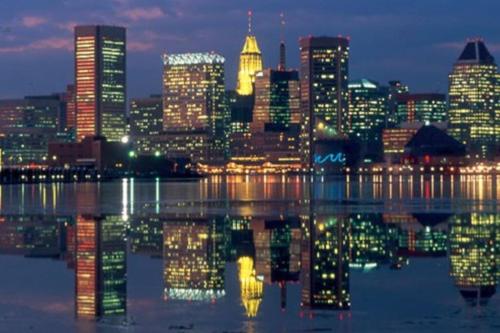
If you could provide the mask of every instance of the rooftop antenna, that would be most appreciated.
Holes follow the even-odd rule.
[[[279,61],[278,70],[282,71],[286,70],[286,53],[285,38],[284,34],[285,28],[285,20],[284,13],[280,13],[280,50]]]
[[[251,34],[252,32],[252,17],[253,15],[252,10],[249,10],[248,13],[248,33]]]

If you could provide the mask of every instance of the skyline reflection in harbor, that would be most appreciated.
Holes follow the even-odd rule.
[[[222,184],[212,180],[189,183],[142,183],[130,180],[115,183],[56,185],[29,185],[2,188],[2,214],[0,218],[0,264],[5,268],[0,289],[1,327],[20,329],[52,327],[98,331],[103,329],[161,331],[166,327],[174,331],[238,331],[251,332],[287,330],[295,326],[299,331],[369,329],[375,320],[377,329],[397,328],[402,331],[438,330],[451,327],[458,332],[472,325],[491,330],[499,325],[497,288],[500,277],[500,216],[496,208],[496,181],[483,181],[480,185],[471,181],[415,183],[416,188],[430,186],[429,195],[417,191],[412,198],[402,196],[392,200],[385,197],[391,189],[410,187],[410,182],[380,186],[367,180],[362,183],[332,180],[316,183],[276,179],[260,184],[250,180]],[[463,205],[460,209],[448,200],[455,187]],[[24,207],[14,207],[14,198],[24,203]],[[27,281],[38,273],[40,277],[34,284]],[[31,314],[28,321],[19,320],[26,313]]]

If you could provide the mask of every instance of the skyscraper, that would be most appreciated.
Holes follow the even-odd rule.
[[[361,141],[367,147],[369,152],[375,153],[381,151],[382,141],[382,131],[385,127],[388,110],[387,97],[388,99],[388,89],[379,85],[378,83],[367,79],[363,79],[349,83],[349,104],[348,131],[351,137]]]
[[[396,97],[396,101],[397,105],[395,117],[396,123],[398,125],[404,122],[445,122],[448,118],[448,108],[445,94],[427,93],[420,93],[418,94],[403,94]]]
[[[130,101],[130,121],[131,125],[130,130],[130,136],[158,135],[163,129],[163,114],[162,99],[160,95],[152,95],[147,98],[135,98]]]
[[[389,81],[388,102],[388,114],[386,127],[391,128],[396,125],[396,121],[397,99],[398,97],[409,93],[409,86],[404,84],[400,81],[396,80],[391,80],[393,81]]]
[[[157,136],[163,131],[163,112],[162,95],[152,95],[147,98],[135,98],[130,101],[130,134],[132,142],[139,155],[149,155],[155,153],[151,141],[151,136]]]
[[[263,69],[263,64],[262,55],[255,36],[252,32],[252,14],[251,10],[248,14],[249,20],[248,33],[245,39],[244,45],[240,55],[240,60],[238,73],[237,88],[236,90],[239,95],[253,95],[253,85],[255,78],[255,74]]]
[[[69,130],[70,129],[74,130],[76,127],[76,115],[75,92],[75,85],[73,84],[69,84],[66,88],[66,93],[65,91],[64,97],[66,104],[66,122],[63,126],[67,129]]]
[[[88,136],[104,136],[110,141],[120,141],[126,132],[126,28],[107,26],[76,26],[75,31],[75,79],[76,101],[76,121],[77,137],[79,141]]]
[[[449,110],[450,132],[456,139],[467,145],[473,156],[483,157],[492,157],[497,139],[495,127],[498,123],[497,109],[497,66],[494,59],[480,38],[468,41],[462,53],[454,65],[452,72],[449,76]]]
[[[251,126],[252,132],[263,132],[266,127],[278,129],[282,131],[290,127],[291,124],[300,124],[300,98],[299,75],[297,71],[291,70],[279,70],[267,69],[256,74],[255,85],[255,101]]]
[[[302,150],[306,161],[311,167],[313,163],[313,156],[314,142],[318,140],[342,135],[346,129],[349,99],[348,92],[348,75],[349,39],[342,37],[308,37],[300,39],[300,51],[301,71],[300,75],[302,120],[303,132],[302,136],[303,146]]]
[[[224,64],[225,60],[222,56],[214,53],[189,53],[185,54],[165,54],[163,58],[164,62],[163,91],[163,130],[177,137],[184,137],[186,142],[191,141],[190,135],[194,133],[205,133],[208,139],[199,147],[195,147],[193,152],[186,151],[186,157],[190,157],[197,162],[210,151],[213,157],[224,156],[227,150],[226,132],[229,124],[229,114],[225,102]],[[177,139],[181,147],[171,147],[175,150],[187,146]]]

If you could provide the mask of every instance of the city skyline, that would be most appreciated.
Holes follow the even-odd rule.
[[[285,36],[288,52],[288,63],[291,68],[298,68],[298,37],[310,35],[351,36],[351,79],[368,78],[383,83],[392,79],[401,80],[415,92],[446,92],[451,65],[456,59],[467,38],[479,35],[484,38],[493,56],[498,55],[500,44],[495,34],[495,26],[486,18],[494,12],[486,1],[476,2],[474,7],[456,4],[451,9],[448,0],[435,5],[429,10],[430,1],[422,1],[409,7],[395,1],[383,1],[390,6],[379,6],[364,1],[347,5],[317,3],[307,4],[291,1],[282,9],[281,4],[256,2],[240,4],[230,4],[220,1],[201,2],[197,0],[179,2],[114,0],[90,5],[79,1],[61,1],[59,5],[41,0],[26,10],[22,4],[13,4],[10,0],[0,5],[0,9],[5,8],[0,15],[0,70],[3,74],[0,80],[0,97],[4,98],[60,91],[73,79],[72,52],[73,26],[79,24],[101,24],[124,25],[129,33],[128,97],[146,96],[161,91],[161,54],[166,51],[170,53],[201,51],[217,51],[226,58],[226,87],[235,89],[239,55],[247,28],[246,15],[249,8],[254,11],[253,29],[263,53],[264,68],[276,68],[279,59],[280,13],[284,11],[286,23]]]

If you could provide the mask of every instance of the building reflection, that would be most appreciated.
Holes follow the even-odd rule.
[[[215,302],[226,295],[226,262],[235,267],[239,289],[242,313],[250,319],[261,315],[264,296],[278,302],[282,311],[287,307],[287,302],[300,303],[302,313],[314,313],[327,310],[340,311],[350,310],[357,300],[351,298],[351,274],[367,274],[376,269],[403,269],[418,257],[435,258],[449,256],[451,280],[467,303],[474,306],[485,305],[495,295],[500,276],[500,214],[472,213],[451,216],[447,214],[398,213],[326,213],[311,205],[309,213],[297,216],[293,214],[257,217],[248,215],[182,216],[150,214],[133,214],[126,222],[121,215],[98,216],[94,215],[61,216],[39,215],[0,215],[0,254],[47,258],[60,261],[69,268],[75,268],[75,311],[78,318],[124,318],[127,313],[127,245],[133,255],[144,255],[154,258],[163,258],[164,299],[171,301]]]
[[[500,222],[499,216],[491,214],[474,214],[463,214],[455,216],[451,221],[450,226],[450,263],[451,269],[450,274],[453,278],[456,286],[467,303],[473,306],[485,305],[488,301],[496,292],[496,286],[498,282],[499,260],[500,260],[499,253],[498,235]]]
[[[349,310],[351,305],[349,258],[349,240],[350,226],[349,221],[344,215],[317,215],[313,213],[309,217],[304,219],[303,224],[302,261],[301,281],[302,285],[301,306],[307,310]]]
[[[299,280],[300,267],[301,243],[301,235],[300,222],[299,218],[295,217],[285,218],[281,217],[279,218],[268,218],[252,219],[251,225],[255,247],[255,268],[258,276],[262,276],[265,283],[270,284],[277,284],[280,288],[280,303],[283,310],[286,308],[287,295],[287,286],[288,282],[295,282]]]
[[[399,267],[405,261],[405,257],[399,253],[399,234],[397,226],[384,223],[383,214],[353,214],[349,216],[349,221],[351,228],[350,261],[350,268],[355,269],[360,269],[364,271],[369,271],[384,265],[389,265],[394,268]]]
[[[245,309],[246,317],[251,318],[256,317],[258,313],[260,305],[263,299],[263,288],[264,286],[263,277],[256,274],[254,260],[251,256],[243,256],[237,259],[238,269],[238,274],[240,286],[240,294],[242,303]]]
[[[146,255],[156,258],[162,258],[163,254],[163,221],[160,216],[155,214],[151,215],[132,215],[130,220],[131,228],[129,236],[130,242],[130,249],[133,254]]]
[[[166,220],[163,225],[163,244],[164,278],[165,287],[164,294],[165,300],[206,301],[213,301],[225,295],[224,275],[225,267],[223,240],[220,219],[195,218]]]
[[[28,257],[45,257],[57,259],[61,258],[65,255],[67,246],[66,239],[67,227],[72,221],[71,217],[67,216],[61,216],[57,217],[53,216],[35,215],[6,215],[0,217],[0,254],[21,255]]]
[[[76,221],[76,240],[75,244],[76,252],[75,261],[76,265],[75,278],[75,308],[77,317],[90,318],[99,318],[121,316],[126,315],[127,307],[126,241],[125,236],[125,225],[120,215],[108,216],[78,215]]]

